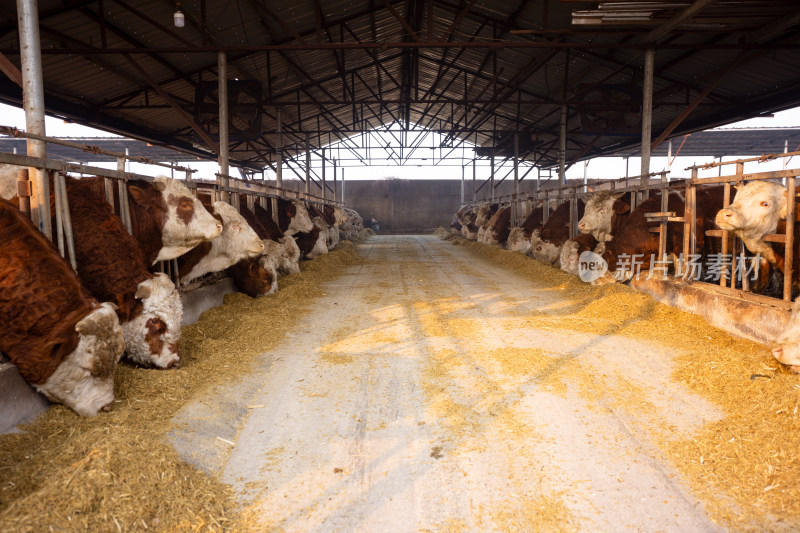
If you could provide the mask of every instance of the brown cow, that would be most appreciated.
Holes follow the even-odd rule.
[[[507,241],[507,249],[511,251],[516,251],[525,254],[531,249],[531,236],[535,230],[540,230],[542,225],[544,210],[543,206],[533,209],[526,218],[522,225],[511,229]]]
[[[76,261],[80,280],[93,296],[102,302],[116,303],[126,345],[126,356],[138,364],[160,368],[172,368],[179,366],[178,343],[180,336],[183,309],[180,297],[171,280],[164,274],[152,274],[148,269],[136,239],[128,233],[121,220],[89,180],[65,178],[74,236]],[[55,216],[55,197],[51,194],[51,215]]]
[[[570,219],[570,201],[565,201],[552,212],[550,216],[539,231],[534,231],[531,236],[531,254],[538,260],[548,264],[553,264],[558,261],[561,248],[565,242],[569,239],[570,235],[569,223]],[[578,217],[582,217],[584,213],[584,202],[578,198],[577,203]]]
[[[511,206],[506,206],[497,210],[493,216],[487,221],[483,235],[483,243],[488,244],[496,244],[503,245],[507,241],[511,228]]]
[[[107,303],[99,304],[80,283],[76,275],[52,245],[19,210],[6,200],[0,199],[0,282],[0,322],[3,326],[3,333],[0,337],[0,348],[18,368],[24,378],[52,401],[64,403],[81,415],[94,417],[101,408],[109,407],[114,397],[114,371],[124,349],[123,334],[113,304]]]

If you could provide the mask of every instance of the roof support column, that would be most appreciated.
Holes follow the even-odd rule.
[[[344,206],[345,200],[345,169],[343,166],[342,170],[341,181],[341,201],[343,206]]]
[[[460,205],[464,205],[465,195],[465,165],[462,164],[461,182],[460,197]]]
[[[311,180],[310,171],[310,134],[306,132],[305,139],[306,150],[305,157],[306,164],[305,173],[305,192],[306,196],[310,195],[310,184]]]
[[[333,198],[334,204],[337,200],[337,160],[333,158]]]
[[[490,189],[490,200],[494,203],[495,195],[495,188],[494,184],[495,178],[495,156],[494,149],[491,156],[491,160]]]
[[[477,159],[473,158],[473,162],[472,169],[473,169],[472,184],[473,192],[472,197],[472,201],[475,202],[477,194],[476,189],[476,160]]]
[[[559,171],[559,185],[566,185],[566,180],[565,174],[566,170],[566,164],[565,160],[566,156],[566,146],[567,124],[567,104],[563,103],[561,107],[561,121],[559,145],[558,157]]]
[[[218,52],[218,87],[219,109],[219,172],[222,176],[218,177],[217,184],[223,189],[220,198],[223,201],[229,201],[229,192],[226,190],[229,185],[229,123],[228,100],[227,73],[227,58],[225,52]]]
[[[283,184],[282,179],[283,145],[282,140],[282,111],[279,106],[277,109],[277,119],[276,132],[277,136],[276,149],[276,183],[277,187],[282,188]]]
[[[514,194],[518,195],[520,191],[519,188],[519,134],[515,132],[514,137]]]
[[[37,0],[17,0],[17,10],[20,45],[23,98],[27,132],[45,136],[45,116],[44,93],[38,18]],[[30,172],[32,185],[31,216],[33,222],[48,238],[52,240],[49,181],[46,171],[31,167]],[[35,157],[46,158],[48,153],[45,141],[27,139],[27,155]]]
[[[641,185],[647,185],[649,181],[652,132],[652,110],[653,86],[654,64],[654,49],[647,49],[645,53],[644,75],[643,86],[642,119],[641,162]]]
[[[321,196],[323,200],[326,198],[326,150],[324,147],[322,150],[322,156],[321,191]]]

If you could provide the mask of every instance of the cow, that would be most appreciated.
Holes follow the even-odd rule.
[[[150,182],[142,180],[129,180],[127,186],[133,235],[137,240],[145,256],[146,265],[155,265],[157,261],[174,259],[190,250],[202,242],[206,242],[218,236],[222,230],[222,225],[205,209],[200,201],[194,197],[186,186],[178,181],[161,175]],[[103,178],[89,178],[96,188],[99,194],[103,194]]]
[[[263,242],[234,207],[222,201],[217,201],[210,206],[213,213],[221,221],[223,228],[222,232],[215,240],[204,242],[178,258],[178,265],[181,283],[187,283],[208,273],[222,271],[248,257],[258,257],[264,250]]]
[[[310,216],[314,225],[314,229],[309,232],[301,232],[296,235],[296,240],[302,255],[308,259],[312,259],[328,253],[328,242],[329,236],[328,225],[325,220],[323,212],[313,204],[309,203],[307,207]]]
[[[624,193],[615,193],[611,191],[599,191],[591,195],[586,202],[583,216],[579,221],[577,226],[582,235],[591,235],[591,239],[579,236],[564,243],[560,255],[559,261],[561,270],[578,275],[578,262],[581,253],[588,250],[603,253],[604,245],[597,249],[598,243],[604,243],[611,240],[614,234],[621,230],[630,215],[630,205],[621,199]]]
[[[484,202],[478,206],[476,212],[475,225],[479,228],[472,240],[476,240],[483,243],[485,239],[483,235],[487,230],[486,224],[499,209],[499,204],[495,203]]]
[[[506,243],[511,229],[511,216],[512,206],[506,206],[497,210],[494,215],[490,218],[484,226],[485,228],[482,242],[486,244],[491,244],[502,245]]]
[[[615,232],[623,226],[630,212],[630,204],[621,199],[624,193],[615,193],[611,191],[600,191],[593,194],[586,202],[584,215],[579,221],[577,227],[580,232],[592,234],[598,242],[606,242],[611,240]]]
[[[102,302],[112,302],[118,306],[117,313],[121,324],[126,347],[125,353],[128,359],[136,363],[157,368],[176,368],[180,362],[178,351],[183,310],[180,296],[171,280],[165,275],[151,273],[136,239],[128,233],[121,220],[89,180],[66,177],[65,181],[73,229],[75,256],[79,278],[92,296]],[[55,217],[55,198],[51,193],[51,215]]]
[[[718,212],[715,219],[716,225],[721,229],[730,231],[744,243],[748,250],[754,254],[759,254],[771,263],[779,266],[782,271],[782,256],[777,255],[774,248],[763,239],[765,235],[775,233],[781,220],[786,218],[787,208],[788,189],[780,184],[764,181],[754,181],[743,186],[737,187],[734,201],[727,207]]]
[[[582,233],[566,242],[562,247],[560,252],[559,263],[561,270],[577,276],[579,275],[579,259],[582,253],[586,251],[591,251],[595,253],[602,253],[604,250],[604,244],[598,242],[593,233]]]
[[[544,207],[536,207],[528,215],[522,225],[511,229],[507,241],[507,249],[511,251],[516,251],[525,254],[531,249],[531,236],[535,230],[540,230],[543,221]]]
[[[301,253],[293,235],[299,235],[302,231],[292,235],[285,235],[281,228],[272,218],[271,211],[264,208],[256,202],[253,213],[263,229],[263,233],[259,233],[259,229],[256,230],[260,237],[278,242],[282,244],[284,248],[284,252],[281,257],[283,258],[278,269],[279,273],[288,274],[297,273],[300,271],[299,264]],[[302,219],[298,221],[297,227],[306,228],[305,224]],[[303,208],[302,212],[308,217],[308,211],[305,205],[301,204]],[[310,228],[314,229],[313,222]]]
[[[94,416],[102,409],[107,410],[114,399],[114,372],[125,347],[122,330],[113,304],[97,302],[80,283],[77,276],[47,238],[10,202],[0,198],[0,282],[0,322],[4,330],[0,338],[0,348],[18,368],[22,377],[52,401],[63,403],[82,416]]]
[[[233,279],[239,291],[253,298],[276,292],[278,287],[277,282],[277,273],[265,267],[262,261],[262,257],[249,257],[241,260],[226,269],[226,273]]]
[[[462,226],[461,233],[463,237],[470,240],[475,240],[477,237],[477,233],[480,228],[476,225],[477,215],[476,209],[473,207],[464,206],[457,214],[459,221]]]
[[[547,264],[555,264],[559,259],[561,248],[571,235],[569,226],[571,202],[567,201],[561,204],[552,213],[540,230],[532,232],[531,239],[531,254],[536,259]],[[584,202],[578,198],[577,203],[578,217],[582,217],[584,213]]]
[[[299,232],[304,232],[311,231],[313,225],[307,209],[304,203],[298,199],[290,200],[282,198],[276,198],[278,217],[277,224],[283,235],[293,235]],[[267,212],[272,216],[272,202],[268,202],[268,207]]]

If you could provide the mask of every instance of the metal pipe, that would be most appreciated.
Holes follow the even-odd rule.
[[[69,253],[70,261],[74,271],[77,272],[76,256],[75,255],[73,231],[72,227],[66,188],[63,174],[57,171],[54,175],[54,186],[59,188],[61,197],[63,220],[63,226],[67,249]]]
[[[640,184],[647,185],[649,181],[651,145],[652,135],[652,116],[654,61],[654,49],[647,49],[645,53],[644,75],[643,86],[642,119],[641,154],[641,174]]]
[[[490,160],[491,169],[490,180],[490,200],[494,203],[495,195],[495,189],[494,185],[495,177],[495,156],[493,150]]]
[[[337,160],[333,158],[333,198],[334,204],[337,200]]]
[[[461,182],[460,197],[460,205],[464,205],[465,193],[465,168],[462,164]]]
[[[477,194],[476,189],[476,160],[477,159],[473,158],[473,171],[472,182],[473,188],[472,201],[475,202]]]
[[[345,201],[345,170],[343,167],[342,171],[341,180],[341,202],[344,207]]]
[[[38,135],[45,135],[45,119],[44,86],[42,69],[37,0],[17,0],[17,11],[23,95],[23,105],[25,112],[27,130]],[[31,183],[32,187],[31,218],[34,223],[48,238],[52,240],[49,181],[45,171],[32,167]],[[27,155],[42,158],[47,158],[47,147],[45,142],[40,140],[27,139]]]
[[[326,150],[324,147],[322,150],[322,161],[321,184],[321,196],[323,200],[326,199],[326,189],[325,191],[326,185]]]
[[[672,158],[672,140],[671,138],[668,142],[668,149],[667,162],[666,169],[667,171],[671,171]]]
[[[279,106],[277,109],[277,121],[276,132],[277,136],[276,147],[276,185],[281,188],[283,184],[282,179],[283,147],[282,144],[282,110]]]
[[[218,52],[218,87],[219,109],[219,166],[221,176],[217,176],[217,184],[223,189],[221,193],[221,199],[226,202],[230,199],[226,189],[230,183],[228,178],[229,172],[229,121],[228,98],[227,73],[227,58],[225,52]]]
[[[305,185],[305,193],[307,196],[311,194],[310,185],[311,181],[311,177],[310,166],[311,166],[310,159],[310,134],[306,133],[305,139],[306,151]]]
[[[565,102],[561,107],[561,117],[560,132],[558,156],[559,172],[559,185],[562,186],[566,184],[566,178],[565,174],[566,170],[566,146],[567,124],[567,106]]]
[[[54,185],[53,189],[56,219],[56,239],[59,252],[62,257],[66,258],[64,246],[64,234],[63,213],[60,187],[56,186],[54,181]]]

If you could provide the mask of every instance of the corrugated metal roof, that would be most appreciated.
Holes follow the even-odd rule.
[[[800,104],[800,7],[795,0],[720,0],[713,2],[502,0],[458,1],[397,0],[358,2],[348,0],[288,1],[241,0],[237,1],[188,0],[180,3],[188,21],[183,29],[172,26],[173,2],[163,0],[72,1],[39,0],[46,101],[49,111],[87,124],[187,150],[206,143],[195,130],[201,128],[214,139],[218,127],[216,117],[198,112],[205,85],[210,84],[204,103],[215,107],[216,50],[227,50],[230,78],[255,81],[262,92],[260,99],[243,101],[232,122],[239,135],[232,140],[232,158],[262,167],[275,157],[277,106],[282,107],[283,145],[290,156],[304,149],[307,132],[313,147],[353,135],[360,130],[394,122],[416,124],[449,133],[453,143],[466,139],[508,156],[513,132],[521,132],[522,157],[545,166],[556,164],[562,100],[568,104],[567,161],[628,150],[639,145],[644,46],[655,48],[653,135],[657,138],[710,86],[710,92],[670,133],[677,135]],[[14,18],[0,19],[0,51],[17,64],[19,43]],[[0,99],[13,103],[20,99],[19,89],[5,79],[0,80]],[[173,105],[195,115],[195,124],[189,124]],[[251,114],[256,103],[260,111],[260,127]],[[167,92],[172,102],[164,101],[158,91]]]

